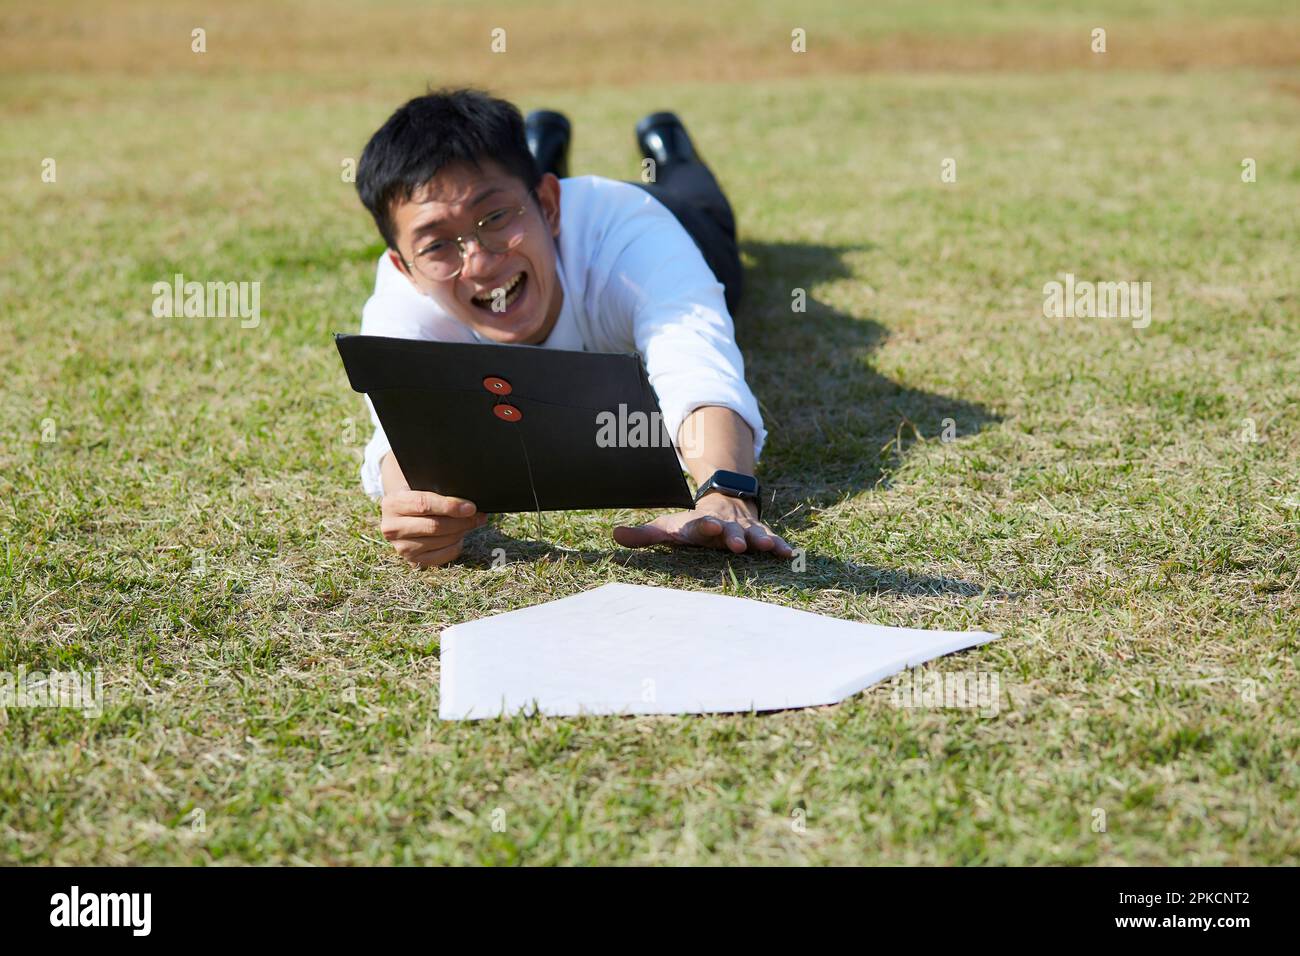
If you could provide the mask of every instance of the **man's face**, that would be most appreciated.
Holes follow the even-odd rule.
[[[535,200],[524,184],[492,161],[483,161],[479,170],[469,166],[449,166],[392,211],[399,255],[390,254],[395,264],[419,290],[433,298],[447,313],[492,341],[507,344],[539,344],[550,334],[562,306],[562,291],[557,280],[555,239],[560,231],[560,187],[555,175],[544,174]],[[475,238],[475,224],[489,213],[526,206],[519,223],[524,229],[521,241],[499,254],[482,248]],[[454,241],[457,236],[465,239],[465,256],[460,274],[443,280],[430,279],[420,268],[412,269],[406,265],[437,239]]]

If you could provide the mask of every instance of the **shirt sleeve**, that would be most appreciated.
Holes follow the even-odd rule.
[[[397,268],[385,251],[378,262],[375,290],[363,308],[361,334],[400,338],[460,342],[474,342],[476,338],[470,329],[449,316],[430,298],[419,292]],[[382,496],[383,491],[380,464],[382,458],[391,448],[368,395],[364,400],[376,430],[365,448],[360,474],[363,490],[374,499]]]
[[[719,283],[696,244],[673,214],[650,195],[642,193],[646,200],[607,238],[615,241],[600,299],[602,319],[621,314],[630,319],[636,349],[644,359],[650,383],[657,394],[667,430],[676,443],[681,424],[695,409],[713,404],[731,409],[747,422],[753,431],[756,462],[767,437],[758,403],[744,376],[744,361],[734,337],[734,324],[726,306],[724,285]]]
[[[379,499],[383,493],[381,466],[382,458],[392,449],[375,413],[373,406],[367,396],[365,401],[376,429],[365,448],[360,474],[363,489],[371,498]]]

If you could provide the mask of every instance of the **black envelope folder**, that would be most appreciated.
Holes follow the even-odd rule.
[[[660,423],[658,402],[638,355],[569,351],[527,346],[451,343],[356,335],[334,337],[353,389],[368,394],[410,487],[465,498],[487,513],[616,508],[693,508],[693,501],[666,429]],[[625,430],[621,446],[601,447],[599,424],[639,422],[646,427]]]

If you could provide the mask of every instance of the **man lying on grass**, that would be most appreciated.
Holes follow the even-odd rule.
[[[566,175],[570,123],[559,113],[540,111],[524,120],[515,106],[477,90],[431,92],[401,106],[371,138],[358,165],[357,190],[389,248],[380,260],[374,293],[364,307],[362,334],[430,340],[522,344],[551,348],[640,354],[681,457],[702,493],[692,511],[670,514],[638,527],[615,527],[613,538],[626,548],[675,543],[792,555],[791,547],[762,523],[753,468],[766,435],[756,399],[745,381],[731,315],[739,299],[741,268],[730,206],[709,169],[699,160],[680,121],[671,113],[652,114],[638,124],[637,137],[654,181],[646,184]],[[471,501],[411,489],[372,409],[376,431],[365,452],[361,478],[367,493],[381,497],[382,533],[413,566],[442,565],[460,556],[466,534],[487,522]]]

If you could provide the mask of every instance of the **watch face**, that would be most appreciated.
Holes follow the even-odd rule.
[[[750,495],[758,495],[758,482],[756,477],[725,470],[718,470],[712,477],[715,486],[737,494]]]

